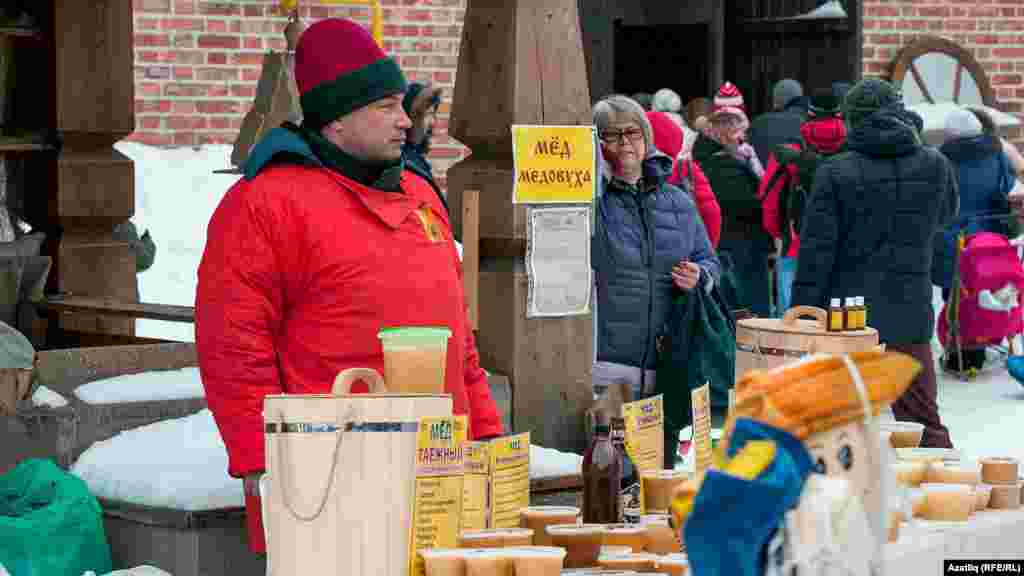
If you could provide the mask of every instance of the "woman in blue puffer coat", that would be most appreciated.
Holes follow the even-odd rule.
[[[939,150],[951,161],[959,184],[960,200],[960,213],[954,223],[943,231],[941,240],[936,242],[932,271],[933,283],[942,289],[943,299],[948,301],[955,269],[956,239],[962,230],[968,235],[980,232],[992,232],[1009,236],[1012,232],[1008,194],[1016,181],[1012,166],[1002,148],[1000,140],[997,136],[984,133],[982,124],[970,110],[956,110],[947,117],[945,128],[946,141]],[[984,363],[985,349],[964,349],[963,358],[965,367],[981,368]]]
[[[597,220],[592,246],[597,302],[595,339],[597,346],[593,375],[595,394],[600,395],[609,385],[630,384],[636,399],[653,392],[657,359],[656,340],[658,332],[668,318],[674,291],[709,290],[719,278],[719,262],[712,248],[700,216],[689,192],[667,183],[674,161],[656,150],[650,125],[643,108],[636,101],[624,96],[611,96],[596,104],[592,113],[600,140],[603,159],[603,190],[596,202]]]

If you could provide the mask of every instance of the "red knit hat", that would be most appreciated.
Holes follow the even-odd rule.
[[[735,85],[730,82],[725,82],[720,88],[713,101],[713,107],[711,116],[716,116],[722,114],[729,114],[746,118],[746,115],[743,95]]]
[[[684,137],[683,131],[669,115],[663,112],[645,112],[651,126],[654,143],[657,150],[674,159],[679,154],[683,147]]]
[[[317,130],[347,114],[385,97],[405,93],[406,81],[401,70],[395,61],[388,57],[365,28],[356,22],[346,19],[330,18],[316,22],[304,31],[298,41],[295,53],[295,77],[300,96],[304,126]]]

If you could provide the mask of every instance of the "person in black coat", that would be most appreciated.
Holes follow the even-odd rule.
[[[936,377],[930,342],[934,327],[930,273],[936,233],[952,222],[958,211],[958,187],[951,164],[938,150],[924,145],[920,133],[924,125],[920,117],[904,108],[899,92],[886,81],[867,78],[853,87],[843,103],[843,113],[849,129],[848,151],[819,166],[805,213],[792,303],[826,308],[833,298],[863,296],[870,311],[868,321],[889,349],[912,355],[924,368],[904,395],[891,406],[897,419],[924,424],[923,447],[952,448],[952,442],[938,414]]]
[[[407,138],[402,150],[403,159],[406,167],[429,182],[447,211],[448,207],[446,196],[434,179],[431,164],[427,157],[432,143],[433,129],[441,100],[442,88],[433,88],[430,84],[410,83],[403,99],[403,108],[413,124],[407,133]]]
[[[767,166],[772,152],[780,145],[801,143],[802,139],[800,130],[807,114],[808,102],[805,101],[803,87],[797,80],[785,79],[776,83],[773,89],[773,111],[760,115],[752,121],[750,128],[750,142],[756,151],[761,164]]]

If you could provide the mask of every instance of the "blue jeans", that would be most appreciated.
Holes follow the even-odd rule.
[[[776,291],[778,303],[777,316],[782,317],[787,310],[791,307],[792,288],[797,268],[797,262],[796,258],[788,257],[780,257],[776,262]]]

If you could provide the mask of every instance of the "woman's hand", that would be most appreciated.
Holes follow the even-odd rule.
[[[682,260],[672,269],[672,276],[675,286],[684,291],[689,291],[696,287],[699,281],[701,269],[697,264],[686,260]]]

